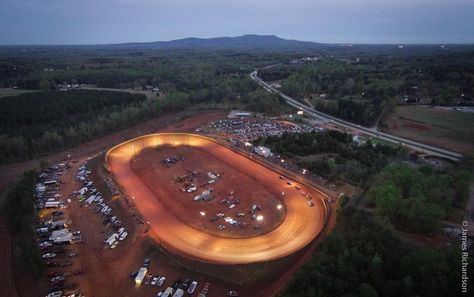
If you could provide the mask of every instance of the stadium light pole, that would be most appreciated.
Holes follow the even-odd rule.
[[[206,214],[204,211],[200,211],[200,215],[201,215],[203,219],[203,223],[202,224],[204,229],[207,229],[206,226],[205,218]]]

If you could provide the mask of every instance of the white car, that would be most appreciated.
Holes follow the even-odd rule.
[[[164,277],[160,277],[156,285],[158,286],[162,286],[166,280],[166,277],[162,276]]]
[[[115,241],[110,247],[110,249],[115,249],[117,247],[118,243],[118,241]]]
[[[52,245],[52,243],[45,241],[47,242],[43,242],[39,244],[39,247],[48,247]]]
[[[189,294],[192,294],[194,291],[197,285],[197,282],[195,281],[193,281],[190,285],[187,291]]]
[[[43,254],[42,257],[43,259],[47,259],[56,257],[56,254],[54,253],[45,253],[47,254]]]
[[[198,195],[194,197],[193,200],[196,201],[203,199],[202,198],[202,196],[200,195]]]
[[[120,235],[125,231],[125,228],[123,227],[119,229],[117,233]]]
[[[121,235],[119,239],[121,241],[125,239],[127,236],[128,234],[125,230]]]
[[[154,277],[151,282],[150,284],[153,286],[155,286],[157,283],[159,279],[158,277]]]

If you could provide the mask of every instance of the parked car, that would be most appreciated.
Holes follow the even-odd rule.
[[[121,241],[125,239],[127,237],[128,233],[126,231],[124,232],[120,235],[119,240]]]
[[[197,282],[195,281],[193,281],[189,286],[188,290],[187,288],[187,293],[192,294],[193,294],[194,291],[197,286]]]
[[[158,286],[162,286],[166,280],[166,277],[162,276],[164,277],[160,277],[156,285]]]
[[[47,254],[43,254],[42,257],[43,259],[47,259],[56,257],[56,254],[54,253],[45,253]]]
[[[205,295],[206,294],[207,294],[209,289],[210,283],[211,282],[206,282],[201,292],[201,293]]]

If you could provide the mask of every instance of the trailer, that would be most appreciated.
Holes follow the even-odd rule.
[[[56,185],[58,184],[57,180],[47,180],[49,181],[45,181],[44,184],[45,186],[52,185]]]
[[[184,291],[183,290],[179,288],[179,290],[178,288],[172,297],[182,297],[184,295]]]
[[[110,246],[118,239],[119,235],[117,233],[113,233],[105,242],[106,244]]]
[[[59,208],[60,204],[61,203],[57,201],[55,202],[46,202],[44,206],[46,208]]]
[[[135,278],[135,283],[138,285],[140,285],[145,277],[148,271],[146,267],[141,267],[138,272]]]
[[[90,205],[93,201],[94,203],[94,201],[96,197],[97,196],[93,195],[89,197],[85,202]]]
[[[164,291],[164,292],[162,296],[160,297],[171,297],[171,296],[173,293],[173,288],[169,287]]]

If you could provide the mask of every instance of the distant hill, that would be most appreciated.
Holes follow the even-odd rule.
[[[207,48],[212,49],[217,49],[254,48],[258,49],[259,48],[265,49],[266,48],[310,48],[323,46],[323,44],[312,42],[282,39],[274,35],[256,35],[251,34],[235,37],[200,38],[187,38],[168,41],[145,42],[141,43],[132,43],[112,44],[106,45],[107,47],[130,48],[163,49],[179,48],[182,49],[194,49],[199,48],[203,49]]]

